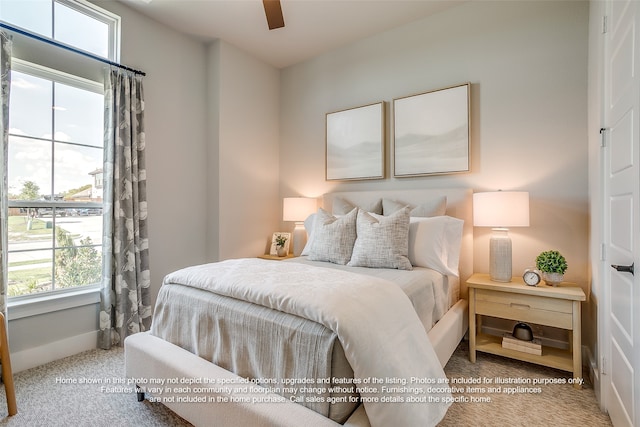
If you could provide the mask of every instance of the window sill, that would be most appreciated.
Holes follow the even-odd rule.
[[[56,294],[51,294],[39,297],[28,298],[15,301],[8,301],[8,307],[7,312],[9,321],[73,308],[88,305],[99,303],[100,299],[100,288],[93,286],[84,289]]]

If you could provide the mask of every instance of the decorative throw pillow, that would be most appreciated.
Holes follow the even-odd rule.
[[[446,212],[447,200],[446,196],[442,196],[424,202],[416,206],[409,204],[388,199],[382,199],[383,213],[386,216],[390,215],[406,206],[411,208],[410,217],[426,217],[443,216]]]
[[[439,217],[421,218],[414,217],[410,218],[408,256],[413,266],[430,268],[446,275],[459,276],[458,268],[464,221],[460,219],[447,216],[437,216]]]
[[[409,215],[410,209],[406,207],[386,217],[372,214],[360,210],[358,211],[356,227],[357,231],[357,238],[355,242],[351,259],[347,265],[352,266],[401,269],[406,270],[411,270],[412,266],[408,258],[408,251]]]
[[[382,200],[380,199],[371,203],[367,206],[357,206],[349,201],[345,199],[340,197],[336,197],[333,201],[332,206],[332,213],[335,215],[344,215],[350,212],[355,208],[359,208],[363,210],[368,212],[372,212],[378,214],[382,214],[383,210],[382,204]]]
[[[313,228],[313,238],[310,246],[309,255],[309,260],[330,262],[344,265],[350,260],[356,236],[356,230],[357,208],[343,216],[337,217],[320,208],[316,214],[315,221]]]

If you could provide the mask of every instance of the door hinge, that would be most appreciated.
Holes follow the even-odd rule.
[[[608,18],[605,14],[602,18],[602,34],[606,34],[608,30]]]
[[[601,147],[606,147],[606,133],[608,130],[608,128],[603,128],[605,127],[599,129],[601,130],[599,131],[601,138]]]
[[[606,360],[604,356],[601,359],[601,366],[600,371],[601,375],[606,375],[607,373],[605,369],[606,364]]]
[[[605,261],[606,259],[606,245],[603,243],[602,242],[600,249],[600,261]]]

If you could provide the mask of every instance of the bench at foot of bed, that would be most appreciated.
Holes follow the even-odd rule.
[[[139,333],[125,338],[125,376],[139,385],[136,389],[138,401],[144,400],[145,396],[157,398],[143,383],[160,382],[177,378],[218,379],[233,390],[246,386],[240,377],[185,350],[148,333]],[[212,419],[216,419],[216,426],[222,427],[242,425],[257,425],[269,427],[341,427],[337,423],[307,408],[287,400],[276,403],[253,403],[249,402],[209,403],[177,402],[177,394],[163,392],[160,401],[170,409],[195,426],[209,426]],[[349,427],[370,427],[364,408],[360,406],[343,426]],[[281,396],[269,393],[255,393],[256,398],[269,397],[282,400]],[[206,398],[213,397],[214,402],[218,396],[228,398],[229,393],[209,393]]]

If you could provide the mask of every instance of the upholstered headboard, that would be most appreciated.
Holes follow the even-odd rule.
[[[335,198],[340,198],[348,201],[358,206],[370,206],[383,198],[394,200],[413,205],[417,205],[446,196],[447,202],[446,215],[464,220],[462,241],[459,266],[461,290],[461,297],[467,298],[467,293],[465,281],[472,274],[473,266],[473,235],[472,212],[472,190],[464,188],[445,188],[443,189],[423,189],[401,190],[366,191],[336,192],[323,195],[322,200],[322,207],[331,213]]]

